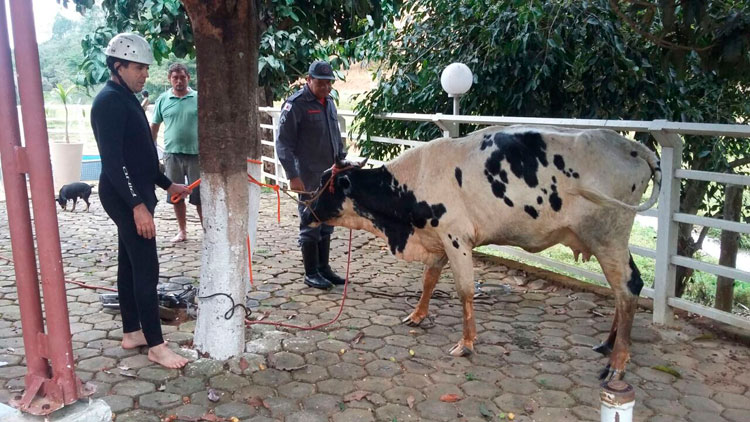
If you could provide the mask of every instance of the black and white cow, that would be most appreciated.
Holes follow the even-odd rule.
[[[322,175],[320,195],[303,216],[303,223],[314,224],[320,221],[333,225],[366,230],[386,240],[392,253],[408,261],[424,261],[423,291],[417,307],[403,322],[417,325],[427,316],[429,301],[443,267],[450,261],[456,287],[463,306],[463,337],[449,352],[456,356],[472,353],[476,335],[473,301],[474,290],[472,248],[487,244],[514,245],[535,253],[556,244],[566,245],[586,259],[595,255],[615,295],[616,310],[609,338],[595,350],[611,356],[603,377],[620,378],[629,359],[629,341],[636,302],[643,283],[628,249],[629,237],[636,212],[650,208],[656,202],[662,181],[657,156],[645,146],[627,139],[610,130],[585,130],[550,127],[513,126],[507,128],[491,127],[458,139],[438,139],[407,151],[382,167],[370,169],[351,164]],[[650,199],[642,205],[637,205],[652,178],[655,182]]]

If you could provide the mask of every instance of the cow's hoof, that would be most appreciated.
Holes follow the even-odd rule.
[[[606,342],[604,342],[599,345],[592,348],[592,350],[601,354],[605,356],[609,356],[611,354],[612,350],[611,346]]]
[[[607,382],[615,380],[622,380],[626,372],[623,370],[612,369],[610,364],[607,364],[603,370],[599,374],[599,379]]]
[[[424,319],[425,318],[420,318],[415,320],[412,315],[409,315],[402,320],[402,323],[407,325],[408,326],[419,326]]]
[[[470,348],[466,346],[461,343],[457,343],[454,347],[450,349],[449,354],[456,357],[468,356],[472,354],[474,351]]]

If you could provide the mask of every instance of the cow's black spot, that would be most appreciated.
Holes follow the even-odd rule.
[[[537,175],[539,164],[546,167],[548,164],[546,156],[546,144],[539,133],[530,132],[511,134],[500,132],[494,134],[494,141],[496,148],[486,160],[485,167],[489,173],[495,176],[500,176],[501,162],[505,160],[510,166],[510,170],[515,176],[524,180],[529,187],[535,187],[539,184]]]
[[[361,216],[372,221],[374,226],[386,235],[391,253],[403,252],[409,238],[417,228],[424,228],[428,221],[435,227],[447,210],[443,203],[430,204],[425,201],[417,201],[413,191],[409,190],[406,184],[401,185],[385,167],[373,169],[353,169],[340,174],[334,182],[335,189],[332,195],[326,189],[312,208],[323,222],[338,216],[343,208],[343,202],[347,197],[352,200],[355,212]],[[339,187],[345,173],[352,188],[345,193]],[[330,175],[330,171],[326,171],[321,182],[326,183]]]
[[[631,188],[631,192],[634,192],[636,188],[636,186],[634,183]]]
[[[503,198],[506,205],[510,206],[508,207],[513,207],[514,205],[514,204],[508,197],[504,197],[506,198]]]
[[[459,248],[459,244],[457,240],[453,240],[453,243],[452,241],[453,246],[457,249]]]
[[[540,196],[537,197],[537,202],[538,204],[542,204],[543,202],[543,198]]]
[[[456,167],[455,172],[455,176],[458,183],[459,187],[462,187],[462,172],[460,168]]]
[[[546,195],[548,192],[546,189],[542,188],[541,191]]]
[[[558,211],[560,210],[562,205],[562,201],[560,197],[558,196],[557,192],[553,192],[549,197],[550,206],[551,206],[554,211]]]
[[[554,184],[550,186],[552,192],[557,192],[557,188],[555,184]]]
[[[524,207],[524,211],[529,214],[532,218],[536,219],[538,216],[538,211],[533,207],[529,205],[527,205]]]
[[[639,154],[635,151],[631,151],[630,155],[633,157],[637,157],[638,155]]]
[[[480,147],[482,151],[489,147],[492,146],[493,142],[490,134],[486,134],[483,136],[483,140]]]
[[[448,234],[449,239],[452,239],[452,235],[450,234]]]
[[[503,198],[505,193],[506,187],[506,185],[496,180],[493,180],[492,185],[492,190],[494,195],[499,198]]]
[[[564,171],[564,175],[569,178],[571,177],[571,173],[570,173],[566,171],[565,173]]]
[[[644,284],[639,271],[631,255],[629,261],[629,265],[632,271],[631,273],[631,277],[627,284],[628,288],[635,296],[639,296]]]
[[[561,171],[565,171],[565,164],[564,160],[562,156],[558,154],[555,154],[553,158],[553,162],[556,168],[557,168]]]
[[[579,173],[575,172],[573,172],[573,177],[577,179],[578,177],[579,179]]]
[[[503,183],[508,183],[508,181],[507,172],[504,170],[500,170],[499,175],[500,178]]]
[[[557,180],[555,176],[552,176],[552,181],[553,183],[557,183]]]

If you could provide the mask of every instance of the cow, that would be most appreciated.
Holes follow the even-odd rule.
[[[629,251],[628,243],[636,212],[651,208],[657,200],[661,184],[660,164],[655,154],[645,146],[606,129],[575,129],[556,127],[511,126],[486,128],[457,139],[441,138],[411,149],[378,168],[365,169],[362,163],[340,162],[322,175],[320,187],[302,217],[302,224],[326,224],[366,230],[385,240],[392,254],[409,261],[422,261],[425,265],[421,297],[414,311],[404,319],[404,324],[419,325],[428,314],[429,301],[445,263],[450,262],[455,284],[463,309],[463,336],[449,352],[454,357],[473,353],[476,331],[473,303],[474,290],[472,248],[486,244],[514,245],[531,252],[538,252],[557,244],[564,244],[586,260],[592,255],[597,258],[615,297],[614,321],[608,338],[594,349],[610,358],[600,378],[622,379],[629,356],[630,335],[637,299],[644,283]],[[637,206],[652,179],[654,187],[646,203]]]

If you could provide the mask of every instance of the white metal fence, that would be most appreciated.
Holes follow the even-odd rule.
[[[654,302],[653,321],[664,324],[672,322],[674,309],[680,309],[700,315],[750,331],[750,319],[708,307],[674,296],[676,267],[680,266],[734,279],[743,282],[750,282],[750,272],[742,271],[735,268],[707,263],[677,254],[678,223],[688,223],[741,233],[750,234],[750,224],[735,222],[683,213],[679,212],[681,179],[693,179],[726,184],[750,186],[750,176],[688,170],[681,167],[683,141],[681,135],[712,136],[724,136],[750,139],[750,126],[744,125],[684,123],[658,120],[647,121],[561,119],[425,114],[388,113],[380,117],[386,119],[419,122],[434,122],[447,136],[457,133],[456,129],[458,124],[492,125],[511,125],[515,124],[550,125],[577,128],[607,128],[618,131],[635,132],[648,132],[658,141],[661,148],[661,165],[663,180],[657,208],[641,213],[658,219],[656,250],[630,245],[631,252],[655,260],[654,288],[643,288],[643,295],[652,298]],[[497,246],[504,253],[594,280],[605,281],[603,275],[527,252],[515,247]],[[274,169],[280,170],[278,175],[264,170],[263,177],[282,183],[287,182],[276,157],[273,139],[263,139],[262,144],[274,149],[273,156],[263,156],[261,160],[274,164]],[[421,145],[419,141],[370,136],[371,141],[400,145],[406,148]],[[280,111],[272,108],[260,108],[272,118],[273,125],[263,124],[262,128],[271,130],[275,139]],[[355,116],[351,111],[339,111],[342,136],[347,137],[345,119]],[[372,159],[368,163],[378,165],[383,163]]]

